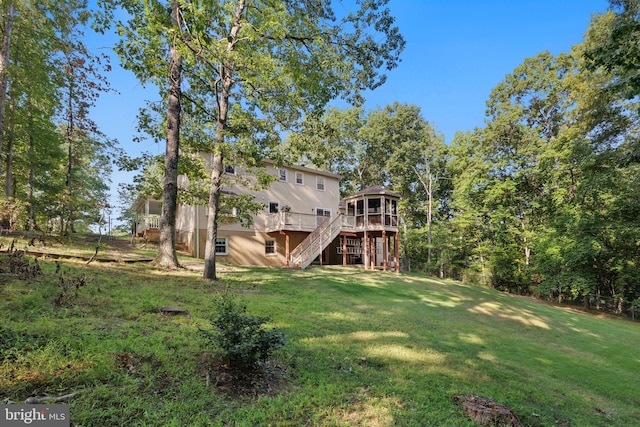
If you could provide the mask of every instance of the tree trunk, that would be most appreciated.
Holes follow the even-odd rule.
[[[227,120],[233,82],[233,70],[234,64],[229,60],[223,60],[220,66],[220,77],[221,93],[218,99],[218,115],[214,145],[210,187],[208,208],[207,239],[205,247],[205,263],[203,277],[209,280],[216,280],[216,263],[215,242],[217,238],[219,202],[221,186],[221,179],[223,175],[223,152],[222,146],[227,125]],[[241,18],[246,6],[244,0],[239,0],[236,8],[234,18],[228,40],[227,51],[232,52],[235,48],[241,26]]]
[[[177,269],[179,265],[175,248],[176,238],[176,231],[175,227],[176,219],[178,180],[178,172],[181,102],[181,77],[182,67],[181,60],[174,41],[170,47],[169,92],[168,97],[167,132],[166,152],[165,156],[162,211],[160,222],[160,232],[158,253],[155,259],[156,264],[165,268]],[[179,7],[177,1],[171,1],[173,27],[179,27]]]
[[[216,265],[216,256],[215,245],[217,237],[218,225],[217,219],[219,211],[219,197],[221,186],[221,180],[223,168],[223,155],[219,148],[214,154],[212,163],[210,191],[209,196],[208,209],[207,238],[205,248],[205,260],[203,278],[210,280],[217,280]]]
[[[433,190],[434,178],[431,172],[430,162],[425,159],[425,164],[427,176],[427,183],[423,178],[415,166],[412,167],[423,187],[427,193],[428,197],[427,227],[428,229],[428,254],[427,265],[430,266],[432,257],[432,208]]]
[[[13,159],[13,154],[14,136],[13,132],[5,132],[6,139],[5,160],[6,169],[5,188],[5,196],[9,197],[13,196],[13,171],[12,167]],[[9,129],[11,129],[13,125],[15,119],[14,114],[14,103],[10,98],[9,103]]]
[[[15,8],[13,2],[10,2],[6,13],[4,17],[4,32],[0,49],[0,158],[2,157],[3,151],[3,141],[5,126],[5,113],[8,78],[6,70],[8,65],[9,59],[10,38],[13,27]],[[2,172],[2,165],[0,161],[0,175]]]
[[[68,115],[67,122],[67,129],[66,133],[68,146],[68,153],[66,177],[67,199],[67,204],[68,214],[67,223],[65,227],[65,233],[69,227],[71,227],[71,233],[76,232],[73,228],[73,220],[74,212],[72,198],[72,181],[73,159],[73,140],[75,129],[75,125],[73,105],[74,87],[73,82],[73,78],[71,77],[69,84]],[[73,68],[70,64],[69,68]]]
[[[524,251],[525,261],[525,265],[529,267],[530,263],[531,250],[528,244],[527,233],[526,227],[525,226],[524,221],[521,221],[521,225],[523,233]]]
[[[428,213],[427,217],[428,235],[428,259],[427,261],[429,266],[431,265],[432,257],[432,215],[433,193],[433,177],[430,169],[430,165],[427,165],[428,175]]]
[[[29,230],[37,229],[37,224],[35,218],[35,213],[33,204],[34,202],[34,192],[33,194],[35,176],[34,169],[35,148],[34,143],[33,132],[33,122],[30,116],[29,124],[30,122],[29,133],[29,156],[31,160],[29,166],[28,189],[28,198],[29,202],[28,206],[29,214],[29,222],[28,226]]]

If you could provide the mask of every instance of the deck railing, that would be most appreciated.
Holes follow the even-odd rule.
[[[284,231],[300,231],[311,232],[316,229],[319,224],[324,221],[325,217],[302,213],[290,212],[280,212],[268,215],[265,219],[265,232]],[[361,215],[342,215],[342,224],[345,230],[354,231],[389,229],[397,229],[398,225],[398,216],[389,214],[369,214],[368,217]]]
[[[291,252],[289,266],[293,268],[299,268],[303,269],[310,265],[317,256],[343,231],[353,230],[355,226],[355,216],[338,215],[334,220],[328,218],[322,223],[308,236]]]
[[[318,220],[324,221],[324,217],[319,217],[313,214],[309,214],[292,212],[279,212],[267,216],[265,220],[265,231],[270,232],[283,230],[298,231],[312,231],[316,229],[318,225]]]
[[[294,249],[291,254],[289,266],[293,268],[299,268],[304,269],[309,266],[314,259],[337,237],[342,228],[343,216],[339,214],[333,221],[329,217],[321,224]]]
[[[149,215],[147,219],[147,228],[160,228],[160,215]]]

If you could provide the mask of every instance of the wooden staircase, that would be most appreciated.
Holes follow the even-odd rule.
[[[342,215],[337,215],[335,219],[328,218],[324,221],[296,247],[290,254],[289,267],[304,269],[308,267],[311,263],[339,234],[342,228]]]

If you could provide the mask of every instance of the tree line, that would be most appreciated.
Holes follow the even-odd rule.
[[[90,224],[98,223],[108,205],[109,176],[112,166],[109,159],[119,154],[116,145],[101,133],[88,114],[101,92],[109,90],[109,84],[105,76],[110,67],[107,57],[91,53],[85,43],[85,34],[91,15],[83,0],[56,1],[52,0],[26,1],[4,0],[0,4],[1,19],[0,72],[0,180],[3,184],[0,214],[3,228],[21,228],[35,230],[54,230],[64,233],[74,232],[77,226],[87,230]]]

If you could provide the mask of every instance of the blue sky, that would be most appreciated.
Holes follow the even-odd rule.
[[[569,51],[573,45],[581,42],[593,14],[604,12],[608,6],[607,0],[390,0],[389,6],[407,43],[400,65],[389,73],[386,84],[367,94],[366,109],[381,108],[396,101],[421,106],[423,116],[444,134],[446,143],[450,142],[456,131],[472,130],[484,125],[485,103],[492,89],[527,58],[546,50],[554,54]],[[113,88],[120,93],[103,95],[91,116],[106,135],[119,141],[121,146],[132,156],[144,151],[161,154],[165,147],[151,142],[134,143],[137,110],[148,100],[158,99],[155,90],[143,88],[131,73],[120,68],[115,55],[112,64],[114,70],[109,76]],[[107,53],[114,42],[108,38],[92,38],[88,45],[97,52]],[[129,180],[131,175],[118,173],[113,176],[114,183]]]

